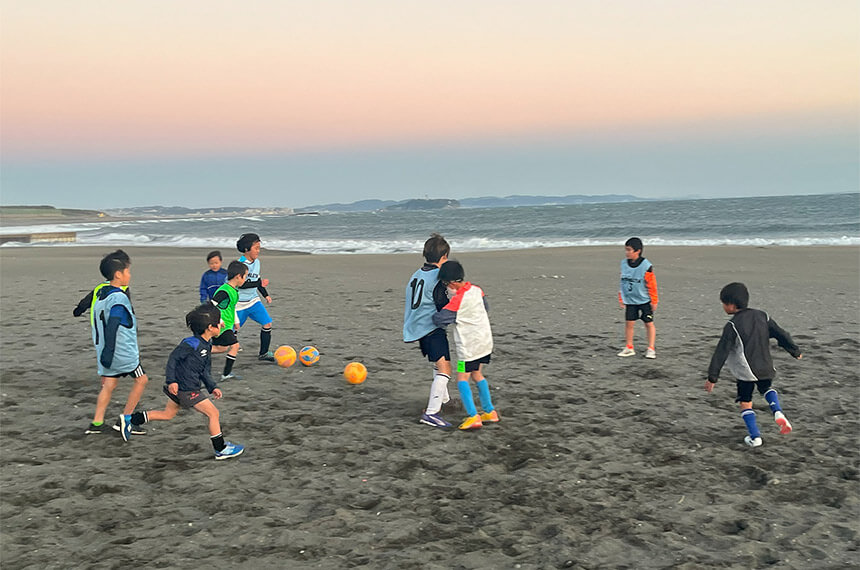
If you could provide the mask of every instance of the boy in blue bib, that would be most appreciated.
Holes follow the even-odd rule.
[[[627,240],[625,244],[625,258],[621,263],[621,270],[620,287],[618,299],[622,309],[625,309],[625,335],[626,347],[616,355],[622,357],[629,357],[636,354],[633,343],[635,321],[640,319],[645,323],[648,345],[645,354],[645,358],[656,359],[655,343],[656,339],[656,328],[654,324],[654,315],[658,302],[658,296],[656,279],[651,262],[642,256],[643,246],[641,239],[634,237]]]

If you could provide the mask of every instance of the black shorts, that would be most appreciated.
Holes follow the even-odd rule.
[[[135,368],[131,371],[111,376],[107,376],[105,377],[113,378],[130,377],[135,379],[145,375],[145,372],[140,364]]]
[[[423,337],[418,341],[422,354],[427,357],[429,361],[434,363],[443,358],[450,362],[450,352],[447,335],[445,329],[437,328]]]
[[[756,386],[760,394],[765,394],[771,387],[772,379],[764,379],[753,382],[737,380],[737,395],[736,402],[751,402],[754,388]]]
[[[212,339],[212,346],[231,346],[238,343],[238,340],[234,330],[232,328],[221,333],[219,336]]]
[[[456,371],[459,372],[471,372],[479,370],[481,364],[488,364],[491,359],[491,355],[489,354],[485,356],[468,362],[458,361]]]
[[[166,386],[164,386],[163,391],[167,396],[171,400],[184,409],[192,408],[198,403],[207,399],[209,396],[202,391],[179,391],[177,395],[171,394]]]
[[[626,305],[625,314],[625,321],[632,321],[641,320],[646,323],[653,322],[653,310],[650,303],[640,304],[642,305]]]

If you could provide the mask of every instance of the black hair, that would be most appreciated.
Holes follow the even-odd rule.
[[[643,252],[644,247],[641,239],[637,237],[632,237],[625,242],[625,246],[629,246],[635,251]]]
[[[185,318],[186,326],[196,335],[201,335],[207,330],[208,326],[219,326],[221,319],[221,314],[219,309],[210,303],[206,303],[198,306],[187,314]]]
[[[207,256],[206,260],[209,261],[213,258],[216,257],[220,259],[218,260],[223,260],[222,255],[220,251],[218,250],[212,250]]]
[[[108,254],[104,256],[99,265],[99,269],[104,278],[109,281],[113,280],[117,272],[120,272],[127,268],[131,265],[130,257],[123,250],[119,249],[114,252]]]
[[[450,251],[450,247],[446,240],[439,233],[432,233],[429,239],[425,241],[423,252],[423,255],[426,261],[430,263],[438,263],[443,256],[449,255]]]
[[[247,273],[248,267],[243,263],[239,261],[235,260],[229,263],[227,270],[227,278],[228,280],[232,279],[238,275],[242,275]]]
[[[722,303],[734,305],[737,309],[744,309],[748,307],[749,301],[749,292],[747,288],[743,283],[738,282],[734,282],[724,286],[720,292],[720,299]]]
[[[256,243],[261,241],[259,236],[254,233],[247,233],[241,235],[236,244],[237,249],[240,253],[244,253],[250,250],[252,246]]]
[[[464,269],[461,263],[455,260],[448,260],[440,268],[438,275],[439,281],[446,283],[463,281],[465,274]]]

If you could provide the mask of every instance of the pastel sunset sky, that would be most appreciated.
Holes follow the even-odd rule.
[[[0,153],[0,203],[103,208],[140,205],[205,205],[296,206],[371,198],[394,199],[529,194],[547,195],[626,193],[647,197],[774,195],[858,191],[858,107],[860,100],[860,10],[856,1],[713,0],[643,0],[427,1],[173,0],[127,1],[3,0],[0,15]]]

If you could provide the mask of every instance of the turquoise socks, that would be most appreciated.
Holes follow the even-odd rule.
[[[491,398],[488,383],[485,377],[480,380],[481,381],[476,382],[483,411],[487,413],[492,412],[494,409]]]
[[[474,401],[472,392],[468,380],[464,381],[458,381],[458,388],[461,398],[462,404],[468,416],[473,416],[477,415],[477,410]]]

